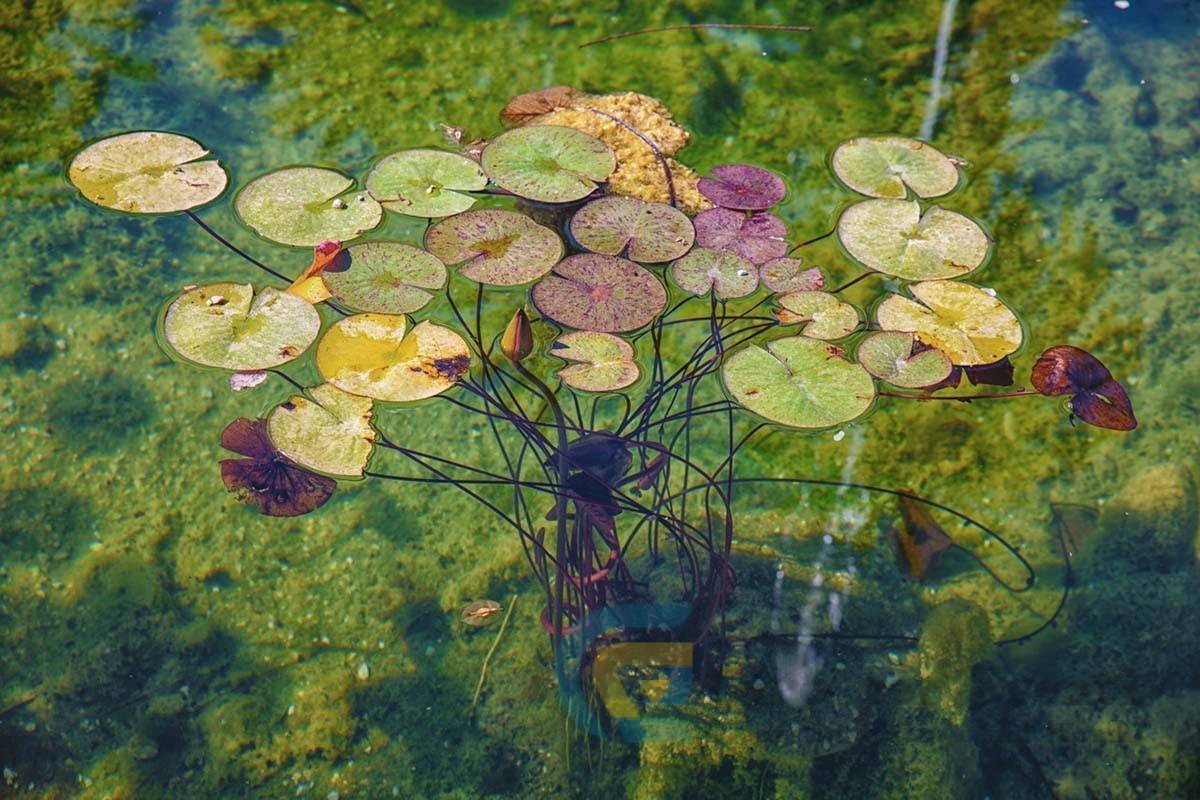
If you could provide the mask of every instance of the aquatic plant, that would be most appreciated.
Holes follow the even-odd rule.
[[[699,644],[712,637],[733,594],[737,488],[763,479],[738,473],[736,455],[761,433],[772,429],[822,430],[865,417],[880,399],[959,401],[1069,394],[1072,419],[1123,431],[1136,426],[1128,396],[1098,359],[1071,346],[1053,346],[1037,361],[1030,390],[985,394],[948,393],[965,373],[972,383],[1012,384],[1011,362],[1026,338],[1017,316],[994,291],[962,280],[988,262],[993,242],[971,217],[925,201],[948,194],[961,184],[962,163],[915,139],[867,136],[844,143],[832,155],[833,174],[864,198],[847,206],[831,232],[865,273],[836,289],[795,253],[816,239],[792,245],[784,221],[770,212],[787,193],[782,178],[752,165],[724,165],[699,178],[671,158],[686,139],[656,101],[631,94],[599,99],[560,87],[511,100],[501,117],[510,128],[486,142],[447,128],[458,152],[419,148],[383,155],[359,185],[351,176],[323,167],[289,167],[255,178],[237,193],[232,206],[243,223],[267,242],[314,249],[311,263],[293,279],[235,246],[196,215],[226,190],[227,174],[201,144],[179,134],[142,131],[107,137],[83,149],[70,164],[69,179],[93,204],[130,213],[183,213],[218,241],[287,286],[223,283],[186,287],[165,305],[160,326],[166,347],[185,362],[228,371],[233,391],[252,390],[274,377],[290,392],[262,419],[235,419],[221,435],[221,446],[243,457],[221,461],[221,478],[239,498],[265,515],[304,515],[324,505],[340,480],[373,479],[456,487],[513,529],[546,600],[541,621],[555,644],[587,631],[587,619],[635,604],[663,612],[615,635]],[[491,434],[497,463],[474,463],[423,449],[420,424],[385,430],[375,416],[376,405],[446,403]],[[908,532],[898,541],[908,572],[923,580],[939,554],[959,546],[922,511],[926,506],[966,516],[907,492],[864,486],[900,497]],[[430,221],[420,243],[364,238],[390,213]],[[844,300],[842,291],[873,274],[895,281],[869,314]],[[310,352],[321,382],[310,387],[286,372]],[[488,311],[505,303],[507,327],[493,325]],[[479,605],[464,620],[484,619],[500,607]],[[594,651],[579,667],[597,667]],[[507,287],[527,287],[520,301]]]

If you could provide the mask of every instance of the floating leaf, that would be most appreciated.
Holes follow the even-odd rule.
[[[265,420],[240,418],[229,424],[221,434],[221,447],[247,457],[240,459],[225,459],[220,461],[220,471],[223,482],[230,491],[236,494],[239,501],[256,507],[261,514],[282,517],[304,515],[325,504],[337,487],[336,481],[293,464],[281,455],[269,441]]]
[[[294,246],[315,246],[327,240],[346,242],[377,226],[382,218],[383,208],[364,191],[351,191],[354,184],[352,179],[335,170],[313,167],[290,167],[266,174],[250,182],[238,194],[234,202],[235,210],[242,221],[268,240]]]
[[[334,268],[325,271],[322,277],[332,295],[353,310],[393,314],[411,313],[423,307],[433,296],[432,292],[441,289],[447,281],[447,269],[437,257],[412,245],[391,241],[372,241],[354,245],[345,251],[345,259]]]
[[[875,383],[862,367],[845,359],[840,348],[802,335],[768,342],[765,349],[755,344],[745,346],[728,357],[722,370],[726,387],[737,402],[747,409],[775,423],[795,428],[824,428],[852,420],[866,412],[875,398]]]
[[[404,316],[368,313],[347,317],[337,322],[325,333],[317,347],[316,360],[318,369],[327,381],[345,391],[383,401],[412,401],[434,396],[451,387],[467,374],[470,364],[469,350],[465,341],[453,330],[425,321],[407,331]]]
[[[240,371],[231,373],[229,380],[230,389],[235,392],[238,392],[254,388],[265,382],[269,376],[268,372],[264,370],[251,370],[247,371]]]
[[[373,402],[368,398],[348,393],[327,383],[308,390],[308,396],[295,395],[272,410],[267,419],[267,432],[272,445],[284,456],[300,465],[325,474],[346,477],[360,477],[372,452],[376,433],[371,424]]]
[[[472,601],[462,609],[460,616],[462,622],[473,627],[483,626],[499,616],[504,609],[498,602],[489,599]]]
[[[785,184],[776,174],[764,169],[744,164],[732,164],[713,168],[711,177],[699,179],[698,191],[717,206],[730,209],[757,211],[768,209],[782,201],[786,193]]]
[[[985,385],[1008,386],[1013,384],[1014,368],[1009,358],[1005,357],[991,364],[965,367],[961,368],[971,385]]]
[[[825,282],[824,277],[819,268],[802,269],[803,259],[782,257],[767,261],[759,270],[762,283],[769,289],[776,292],[809,291],[818,291],[824,288]]]
[[[849,335],[858,327],[860,321],[857,310],[852,306],[839,300],[832,294],[816,291],[802,291],[783,294],[777,298],[779,306],[774,313],[778,321],[785,325],[808,323],[801,331],[803,335],[813,338],[827,340],[837,339]]]
[[[68,171],[69,179],[88,200],[103,207],[134,213],[168,213],[194,209],[216,199],[224,190],[229,178],[216,159],[201,160],[210,153],[199,143],[185,136],[155,131],[137,131],[109,137],[93,143],[78,153],[72,161]]]
[[[876,317],[883,330],[913,332],[919,340],[946,353],[954,365],[969,366],[990,364],[1016,351],[1020,346],[1023,336],[1019,321],[1006,305],[991,294],[969,284],[942,280],[912,284],[909,289],[920,303],[898,295],[889,296],[877,309]]]
[[[703,247],[734,252],[754,264],[760,264],[785,255],[788,249],[785,239],[787,226],[777,217],[767,213],[748,214],[725,208],[715,208],[698,214],[694,220],[697,243]]]
[[[494,183],[520,197],[541,202],[560,203],[582,199],[597,188],[597,183],[606,180],[616,167],[615,157],[606,145],[595,137],[574,129],[558,126],[532,125],[507,131],[489,143],[481,157],[483,168]]]
[[[411,216],[432,218],[448,216],[465,211],[475,203],[476,198],[462,192],[479,191],[486,187],[488,179],[478,162],[459,154],[430,149],[412,149],[390,154],[379,161],[366,178],[366,187],[371,196],[387,210]]]
[[[532,289],[532,299],[542,314],[563,325],[576,329],[614,333],[634,330],[650,323],[665,307],[667,298],[665,288],[653,274],[635,263],[622,258],[593,254],[577,254],[564,259]]]
[[[314,305],[328,299],[331,295],[322,277],[322,273],[327,269],[333,268],[339,260],[345,261],[344,251],[339,242],[327,241],[315,246],[313,258],[310,264],[292,284],[287,291],[306,300]]]
[[[640,374],[632,346],[624,340],[611,334],[591,331],[575,331],[560,336],[552,346],[552,354],[567,361],[580,362],[563,368],[556,373],[563,382],[576,389],[592,392],[607,392],[622,389],[636,382]]]
[[[856,356],[864,368],[875,377],[902,388],[919,388],[930,387],[945,381],[951,374],[952,366],[948,357],[939,349],[922,347],[911,333],[885,331],[871,334],[859,344]]]
[[[219,283],[188,289],[170,303],[164,316],[163,331],[167,344],[183,358],[202,365],[239,371],[260,370],[286,363],[301,355],[315,340],[320,328],[320,317],[312,304],[297,296],[266,287],[256,295],[249,284]]]
[[[958,185],[959,174],[954,162],[930,145],[914,139],[899,137],[863,137],[849,140],[838,147],[832,159],[833,170],[845,185],[855,191],[872,197],[891,198],[905,198],[909,187],[918,197],[929,198],[947,194]]]
[[[500,118],[507,128],[523,124],[537,117],[555,110],[568,107],[578,94],[573,88],[566,86],[557,86],[518,95],[512,98],[500,112]]]
[[[985,261],[991,241],[977,223],[966,216],[934,206],[921,215],[918,201],[880,199],[862,201],[845,210],[837,224],[838,237],[850,255],[870,269],[908,280],[928,280],[958,277],[974,270]]]
[[[1069,404],[1072,413],[1088,424],[1115,430],[1133,430],[1137,425],[1131,403],[1123,387],[1112,376],[1109,370],[1095,357],[1082,349],[1065,345],[1050,347],[1041,354],[1032,371],[1031,382],[1039,393],[1050,396],[1072,394]]]
[[[650,202],[627,196],[609,196],[589,202],[577,211],[570,223],[570,234],[580,246],[593,252],[613,256],[627,255],[630,260],[645,263],[663,263],[682,256],[691,248],[695,235],[692,223],[686,214],[667,204]]]
[[[734,252],[698,247],[672,264],[671,275],[678,286],[694,296],[705,296],[711,291],[717,299],[724,300],[746,296],[754,292],[758,285],[758,274],[754,266]]]
[[[563,242],[556,232],[535,222],[523,214],[501,209],[487,209],[466,212],[440,221],[431,227],[426,235],[425,244],[428,250],[447,264],[459,264],[458,274],[483,284],[506,286],[528,283],[546,274],[561,259],[564,249]]]

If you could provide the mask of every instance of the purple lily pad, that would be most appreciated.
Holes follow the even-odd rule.
[[[240,501],[257,508],[260,513],[270,516],[298,516],[311,512],[326,503],[338,485],[335,480],[312,472],[293,463],[280,454],[271,443],[267,435],[265,422],[260,419],[239,418],[230,423],[221,434],[221,446],[247,458],[221,460],[220,467],[222,479],[228,489],[236,494]]]
[[[483,284],[505,286],[525,284],[542,277],[558,262],[564,251],[563,242],[556,232],[539,224],[524,214],[501,209],[485,209],[470,211],[443,219],[431,227],[426,235],[425,244],[428,251],[447,264],[459,264],[459,274]]]
[[[322,279],[333,296],[350,308],[357,311],[393,314],[411,313],[425,306],[433,296],[432,292],[441,289],[447,281],[447,269],[437,257],[412,245],[391,241],[372,241],[352,246],[346,250],[344,259],[322,273]]]
[[[803,269],[804,259],[782,257],[770,260],[759,268],[761,282],[770,290],[781,293],[800,291],[821,291],[825,284],[824,276],[818,267]]]
[[[695,247],[691,252],[674,262],[671,268],[671,275],[678,286],[693,295],[704,296],[711,291],[717,299],[724,300],[747,296],[755,291],[759,281],[757,272],[753,265],[734,252]]]
[[[686,254],[694,242],[695,233],[691,220],[682,212],[667,204],[651,202],[628,196],[609,196],[588,203],[578,210],[570,222],[570,234],[581,247],[596,253],[613,256],[627,255],[630,260],[646,263],[663,263]]]
[[[1049,396],[1072,394],[1069,404],[1072,413],[1088,424],[1115,430],[1133,430],[1137,425],[1131,402],[1123,387],[1112,376],[1107,367],[1090,353],[1072,346],[1061,345],[1052,347],[1043,352],[1033,367],[1031,382],[1039,393]]]
[[[666,306],[667,297],[665,288],[652,273],[628,259],[596,254],[579,254],[570,256],[559,263],[532,290],[533,302],[542,314],[561,324],[575,329],[612,333],[636,330],[652,322]]]
[[[771,214],[765,213],[746,214],[742,212],[724,208],[715,208],[703,212],[694,218],[697,244],[703,247],[734,252],[752,263],[761,265],[770,260],[782,257],[787,253],[786,226],[781,219]]]
[[[758,211],[768,209],[780,202],[786,194],[785,184],[777,175],[765,169],[741,164],[732,164],[713,168],[711,177],[699,179],[698,191],[717,206],[728,209]]]

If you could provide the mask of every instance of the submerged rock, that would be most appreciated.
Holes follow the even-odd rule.
[[[1080,567],[1085,576],[1094,571],[1100,573],[1131,572],[1169,572],[1193,566],[1196,559],[1197,508],[1195,479],[1190,469],[1180,464],[1165,464],[1152,467],[1136,475],[1102,511],[1092,546],[1085,551]]]

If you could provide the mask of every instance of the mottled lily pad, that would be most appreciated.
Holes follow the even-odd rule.
[[[620,258],[595,254],[577,254],[564,259],[532,289],[532,300],[543,315],[561,324],[575,329],[613,333],[635,330],[648,324],[665,308],[667,297],[665,289],[654,275],[634,262]]]
[[[786,226],[780,218],[767,213],[748,214],[725,208],[714,208],[701,213],[694,218],[697,244],[703,247],[733,252],[755,264],[761,264],[787,254]]]
[[[769,289],[776,292],[809,291],[818,291],[824,288],[825,282],[822,272],[818,267],[803,268],[804,259],[781,257],[766,262],[759,269],[761,282]]]
[[[612,334],[589,331],[575,331],[560,336],[552,346],[551,354],[568,361],[579,362],[563,368],[556,373],[563,382],[576,389],[592,392],[616,391],[632,384],[638,379],[640,372],[634,357],[634,350],[628,342]]]
[[[1032,371],[1031,382],[1039,393],[1049,396],[1072,394],[1069,404],[1072,413],[1086,423],[1113,430],[1131,430],[1137,427],[1132,405],[1122,385],[1114,379],[1107,367],[1094,356],[1080,348],[1064,345],[1049,348],[1041,354]]]
[[[918,197],[931,198],[947,194],[955,188],[959,181],[959,174],[954,162],[927,143],[903,137],[862,137],[849,140],[838,147],[832,159],[833,170],[842,182],[852,190],[872,197],[889,198],[905,198],[910,187]]]
[[[837,228],[839,238],[851,256],[870,269],[908,280],[929,280],[959,277],[979,267],[987,257],[991,242],[979,225],[966,216],[933,205],[922,216],[918,201],[879,199],[860,202],[846,209],[839,220]]]
[[[327,383],[308,390],[306,395],[295,395],[272,410],[267,419],[267,432],[272,444],[283,456],[311,470],[340,477],[361,477],[372,452],[376,434],[371,422],[373,402],[369,398],[348,393]]]
[[[169,304],[163,319],[163,332],[166,343],[183,358],[198,364],[239,371],[260,370],[280,365],[298,357],[312,344],[319,332],[321,320],[313,305],[300,297],[267,287],[256,295],[249,284],[219,283],[187,289]]]
[[[723,367],[723,377],[726,388],[741,406],[777,424],[798,428],[825,428],[855,419],[869,409],[875,397],[875,383],[861,366],[845,359],[840,348],[808,337],[796,336],[768,342],[765,349],[755,344],[746,345],[728,357]]]
[[[591,201],[576,212],[570,223],[570,234],[581,247],[596,253],[613,256],[625,256],[634,261],[645,263],[663,263],[682,256],[692,247],[695,235],[691,220],[681,211],[667,204],[651,202],[628,196],[610,196]]]
[[[239,501],[255,507],[261,514],[281,517],[298,516],[308,513],[325,504],[338,486],[335,480],[312,472],[291,462],[280,454],[270,442],[265,420],[240,418],[229,424],[221,434],[221,447],[246,457],[220,460],[220,471],[223,482]]]
[[[268,240],[294,246],[315,246],[327,240],[346,242],[377,226],[383,217],[382,207],[366,191],[351,191],[355,183],[352,179],[335,170],[301,166],[282,169],[259,177],[247,184],[238,194],[234,202],[235,210],[244,223]]]
[[[935,348],[922,347],[911,333],[886,331],[871,334],[860,343],[856,355],[858,360],[869,373],[882,380],[901,388],[921,388],[933,386],[944,381],[950,376],[952,365],[945,353]]]
[[[488,178],[477,162],[463,155],[431,149],[412,149],[390,154],[379,161],[366,178],[366,187],[371,196],[387,210],[411,216],[432,218],[448,216],[465,211],[473,205],[476,198],[463,192],[478,191],[486,187]]]
[[[469,349],[465,341],[453,330],[425,321],[408,330],[404,316],[368,313],[346,317],[332,326],[318,344],[316,355],[317,368],[325,379],[342,390],[378,400],[395,402],[420,400],[441,393],[466,376],[470,365]]]
[[[944,352],[956,366],[990,365],[1020,348],[1023,336],[1021,326],[1015,315],[1002,301],[980,288],[955,281],[929,281],[913,284],[909,289],[917,301],[896,294],[888,298],[877,308],[876,317],[882,329],[914,333],[919,340]]]
[[[689,293],[698,296],[705,296],[711,291],[716,298],[722,300],[747,296],[755,291],[759,280],[756,267],[734,252],[697,247],[671,265],[671,275],[676,284]]]
[[[228,181],[227,175],[216,159],[203,159],[210,153],[201,144],[185,136],[157,131],[138,131],[108,137],[89,145],[74,157],[68,171],[69,179],[89,201],[104,207],[134,213],[168,213],[194,209],[216,199],[224,190]]]
[[[561,203],[581,199],[596,189],[598,183],[607,179],[616,167],[615,155],[602,141],[581,131],[559,126],[532,125],[509,130],[490,142],[481,154],[481,163],[488,176],[498,186],[520,197],[540,202]]]
[[[779,306],[774,313],[780,323],[786,325],[808,323],[800,330],[803,335],[813,338],[827,340],[837,339],[849,335],[858,327],[860,321],[857,309],[828,293],[817,291],[798,291],[780,295],[777,299]]]
[[[698,182],[698,192],[717,206],[730,209],[758,211],[768,209],[782,201],[786,193],[785,184],[776,174],[762,168],[740,164],[718,166],[712,170],[711,177],[701,178]]]
[[[322,273],[325,284],[336,299],[353,310],[391,314],[411,313],[423,307],[446,283],[447,271],[443,263],[435,256],[417,247],[395,241],[372,241],[351,246],[345,253],[344,262]]]
[[[535,222],[523,214],[501,209],[485,209],[467,212],[439,221],[430,228],[425,239],[426,248],[446,264],[459,265],[458,273],[482,284],[507,286],[528,283],[545,275],[562,258],[564,244],[556,232]]]

